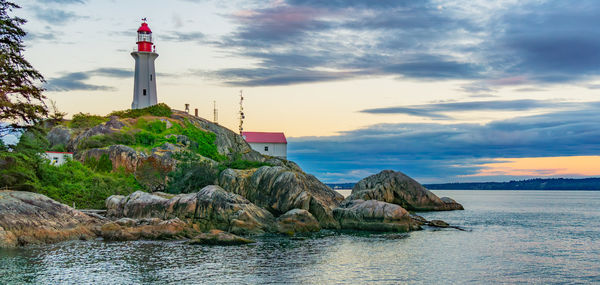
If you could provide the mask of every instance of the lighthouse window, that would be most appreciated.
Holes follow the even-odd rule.
[[[146,89],[143,89],[143,95],[146,95],[147,93]]]
[[[150,74],[150,81],[152,81],[152,74]]]

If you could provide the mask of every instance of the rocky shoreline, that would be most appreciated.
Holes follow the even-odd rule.
[[[246,183],[244,188],[238,186],[237,191],[251,197],[257,204],[243,196],[226,190],[218,185],[209,185],[195,193],[174,195],[159,192],[149,193],[139,191],[127,196],[111,196],[106,201],[107,214],[105,218],[89,215],[36,193],[5,190],[0,191],[0,247],[14,247],[31,244],[53,243],[68,240],[102,238],[107,241],[154,240],[173,240],[190,239],[189,244],[218,244],[231,245],[252,243],[251,237],[267,233],[293,236],[302,233],[317,232],[322,229],[397,232],[420,230],[423,225],[443,228],[454,227],[442,221],[428,221],[421,217],[410,213],[407,209],[446,210],[462,209],[462,205],[449,198],[439,198],[412,179],[399,172],[384,171],[378,174],[363,179],[346,199],[340,199],[337,193],[327,187],[313,189],[310,194],[298,190],[297,178],[275,179],[277,183],[271,182],[254,183],[259,187],[253,188]],[[265,179],[267,173],[286,173],[281,169],[259,169],[253,173]],[[273,186],[286,180],[286,185],[292,183],[293,187]],[[277,203],[265,203],[274,199],[268,193],[278,198]],[[261,189],[263,195],[257,195],[252,190]],[[248,179],[251,186],[253,174]],[[312,195],[320,195],[315,200]]]

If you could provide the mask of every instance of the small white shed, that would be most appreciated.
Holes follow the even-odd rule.
[[[248,142],[252,149],[262,154],[287,159],[287,141],[283,132],[243,132],[242,134],[244,139]]]
[[[54,165],[58,166],[63,164],[67,162],[68,159],[72,160],[73,158],[73,153],[69,152],[58,152],[48,151],[46,152],[45,153],[45,157],[50,160],[52,165]]]

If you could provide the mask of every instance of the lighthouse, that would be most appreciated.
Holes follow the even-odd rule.
[[[157,104],[156,77],[154,61],[159,56],[155,51],[155,47],[152,40],[152,33],[144,17],[143,22],[137,31],[137,47],[131,54],[135,61],[135,65],[134,92],[133,96],[132,109],[139,109],[148,107]]]

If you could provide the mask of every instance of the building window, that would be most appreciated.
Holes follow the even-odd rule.
[[[150,74],[150,81],[152,81],[152,74]]]
[[[143,95],[145,96],[147,93],[146,89],[143,89]]]
[[[264,151],[269,151],[269,147],[267,146],[265,146],[264,149]]]
[[[51,165],[52,164],[55,165],[53,164],[58,164],[59,158],[57,157],[53,157]]]

